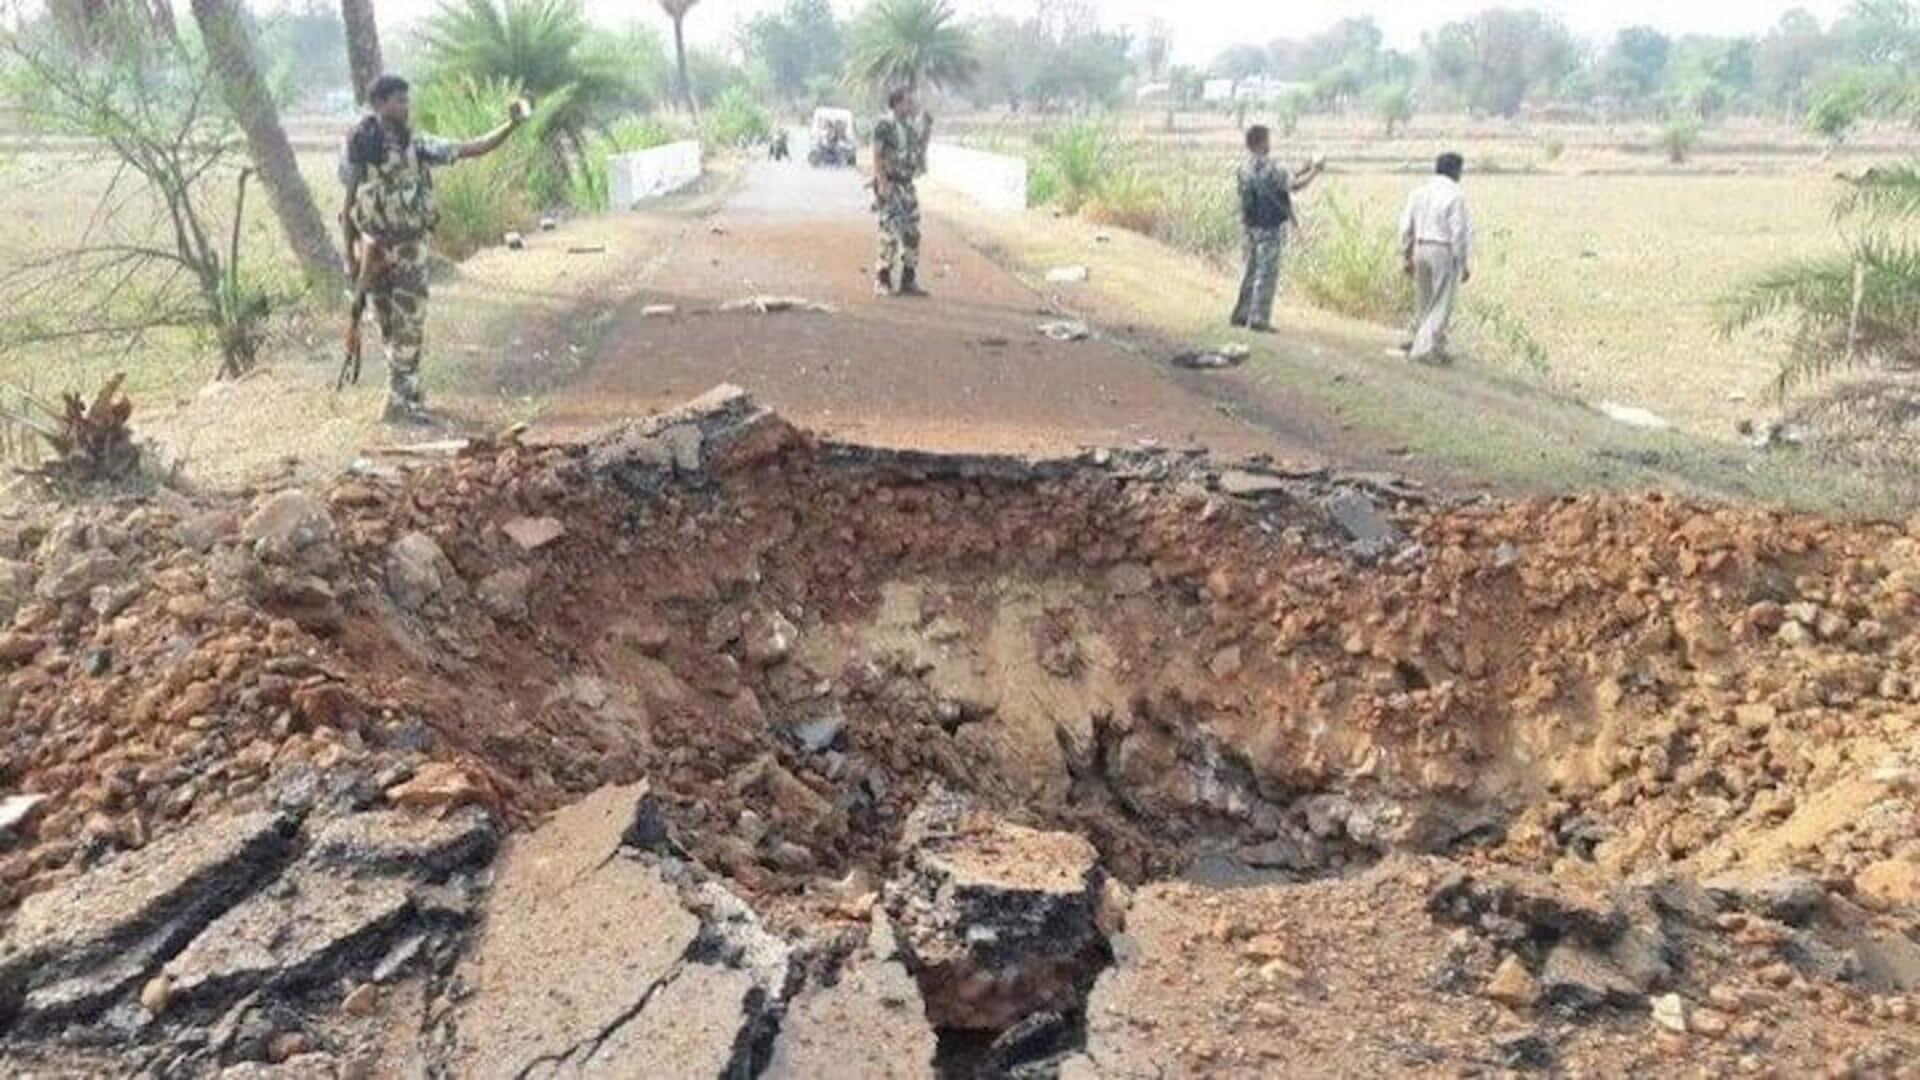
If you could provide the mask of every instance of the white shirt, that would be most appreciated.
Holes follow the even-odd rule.
[[[1399,236],[1403,249],[1421,243],[1448,245],[1461,265],[1467,264],[1470,255],[1472,231],[1468,208],[1460,185],[1445,175],[1436,175],[1412,193],[1402,217]]]

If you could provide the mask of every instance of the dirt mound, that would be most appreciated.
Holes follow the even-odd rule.
[[[179,1041],[249,1001],[258,1025],[334,1050],[353,1044],[306,1011],[261,1021],[260,993],[310,1005],[368,977],[370,963],[414,973],[428,1017],[427,1055],[455,1063],[471,1035],[449,1003],[468,925],[486,899],[472,865],[492,848],[458,829],[437,841],[400,827],[455,810],[521,827],[608,786],[646,782],[646,796],[592,865],[627,850],[659,905],[686,904],[627,1011],[567,1022],[582,1035],[527,1034],[530,1060],[619,1069],[618,1051],[661,1022],[646,985],[738,1002],[706,1050],[717,1070],[813,1059],[814,1041],[780,1044],[783,1020],[861,1010],[855,989],[916,979],[947,1072],[1322,1069],[1339,1040],[1285,1059],[1233,1056],[1257,1002],[1305,993],[1330,1025],[1371,990],[1313,975],[1298,912],[1341,904],[1354,939],[1319,954],[1353,966],[1404,946],[1454,973],[1394,999],[1378,1020],[1467,1023],[1475,1034],[1364,1061],[1421,1073],[1467,1062],[1606,1061],[1608,1039],[1638,1038],[1653,1022],[1713,1040],[1725,1063],[1790,1051],[1802,1065],[1886,1057],[1919,983],[1915,615],[1920,612],[1920,540],[1880,525],[1624,498],[1430,506],[1405,491],[1180,458],[1093,454],[1071,463],[904,454],[816,444],[732,392],[581,446],[535,447],[507,441],[409,472],[367,465],[323,493],[273,492],[242,504],[94,506],[51,523],[10,523],[0,537],[0,904],[79,888],[110,871],[153,882],[72,969],[49,974],[47,937],[16,914],[0,962],[19,1039],[78,1021],[187,1071],[248,1059],[219,1040]],[[1168,1036],[1142,1010],[1183,1007],[1148,992],[1162,931],[1123,933],[1129,896],[1169,928],[1244,886],[1274,923],[1216,935],[1219,954],[1193,961],[1208,991],[1239,1005],[1194,1013],[1205,1035]],[[274,853],[179,873],[176,836],[227,833],[244,813]],[[133,1023],[129,996],[162,973],[193,990],[167,1024]],[[1806,1001],[1812,1035],[1740,1029],[1749,981],[1771,1010]],[[1490,1043],[1491,1019],[1536,1009],[1566,1018],[1534,1043]],[[102,970],[119,941],[153,942],[146,959]],[[1590,926],[1551,890],[1584,890],[1601,913]],[[740,921],[795,954],[772,967]],[[80,980],[85,1007],[53,1009],[49,993]],[[1554,885],[1489,886],[1503,867]],[[327,861],[345,834],[364,858]],[[274,943],[235,957],[226,938]],[[1235,962],[1244,937],[1277,939]]]

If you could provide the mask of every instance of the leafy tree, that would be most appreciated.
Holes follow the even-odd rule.
[[[1841,71],[1818,93],[1807,115],[1807,126],[1837,146],[1864,117],[1873,103],[1876,89],[1873,77],[1865,71],[1850,68]]]
[[[1171,63],[1173,44],[1173,27],[1166,19],[1156,16],[1149,20],[1146,32],[1141,42],[1140,53],[1141,64],[1148,79],[1157,82],[1165,76]]]
[[[1756,89],[1763,99],[1774,106],[1796,111],[1804,107],[1808,88],[1816,75],[1830,63],[1835,50],[1818,20],[1804,9],[1795,9],[1786,13],[1758,45],[1755,54]]]
[[[1473,109],[1503,116],[1514,116],[1531,97],[1556,90],[1577,65],[1581,54],[1570,33],[1558,19],[1537,11],[1494,8],[1462,21],[1447,24],[1428,36],[1426,44],[1430,67],[1437,83]]]
[[[1386,138],[1393,138],[1397,131],[1412,120],[1414,111],[1411,89],[1404,85],[1384,84],[1376,89],[1373,100],[1374,115],[1382,124]]]
[[[1230,79],[1236,82],[1266,74],[1268,61],[1267,53],[1257,46],[1241,44],[1229,47],[1217,56],[1208,70],[1214,77]]]
[[[804,97],[813,81],[820,76],[839,73],[845,58],[844,33],[827,0],[788,0],[782,11],[759,14],[747,23],[741,35],[744,52],[765,67],[775,92],[785,99],[796,100]]]
[[[979,68],[970,36],[960,24],[951,0],[874,0],[856,20],[847,70],[852,81],[879,92],[896,85],[918,90],[921,86],[948,87],[966,83]]]
[[[1666,35],[1650,27],[1636,26],[1619,31],[1603,62],[1605,70],[1604,81],[1608,91],[1626,100],[1640,100],[1653,96],[1664,85],[1673,43]]]
[[[349,68],[347,40],[341,20],[318,3],[312,3],[304,10],[284,10],[265,16],[258,24],[258,46],[263,66],[269,71],[276,86],[284,87],[289,98],[304,98],[341,87],[343,75]]]

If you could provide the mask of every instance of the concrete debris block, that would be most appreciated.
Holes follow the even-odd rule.
[[[1826,891],[1818,881],[1809,876],[1785,871],[1740,869],[1718,875],[1701,883],[1709,896],[1724,909],[1736,909],[1765,916],[1795,926],[1803,926],[1813,920],[1824,908],[1827,900]]]
[[[470,807],[440,819],[396,811],[374,811],[344,816],[323,827],[309,846],[308,860],[344,870],[436,880],[489,861],[499,840],[490,814],[477,807]]]
[[[1325,500],[1325,508],[1351,541],[1355,551],[1365,557],[1381,557],[1399,546],[1406,540],[1399,528],[1381,514],[1370,499],[1356,491],[1345,490]]]
[[[235,996],[265,985],[292,990],[335,976],[346,963],[371,953],[377,957],[382,941],[406,920],[411,911],[411,897],[405,882],[377,877],[357,878],[305,863],[220,917],[165,967],[176,998],[208,1000]]]
[[[1037,332],[1051,340],[1064,343],[1083,341],[1091,337],[1091,330],[1087,323],[1077,320],[1059,320],[1041,323],[1036,328]]]
[[[1544,1005],[1573,1012],[1583,1012],[1607,1008],[1635,1008],[1644,1005],[1645,996],[1641,989],[1602,954],[1572,942],[1563,941],[1550,951],[1540,976],[1541,1000]]]
[[[789,1005],[765,1075],[770,1080],[801,1080],[829,1076],[853,1080],[906,1080],[932,1077],[938,1037],[926,1018],[925,1004],[913,977],[896,957],[896,947],[883,913],[875,912],[878,926],[867,947],[850,959],[833,986],[813,985]]]
[[[389,549],[386,569],[388,591],[402,610],[419,613],[449,595],[458,595],[461,583],[457,572],[436,541],[424,533],[415,531],[399,539]]]
[[[704,440],[699,427],[689,424],[680,424],[665,429],[658,437],[667,448],[674,468],[683,474],[691,474],[700,470],[702,462],[701,454]]]
[[[671,304],[654,304],[644,306],[641,311],[641,317],[647,319],[672,317],[678,313],[678,306]]]
[[[1076,1006],[1079,983],[1102,965],[1106,946],[1098,926],[1104,876],[1093,847],[1078,834],[1043,832],[965,812],[956,821],[930,828],[908,824],[912,842],[903,876],[887,886],[888,908],[899,921],[901,941],[927,1000],[927,1017],[938,1027],[1001,1031],[1037,1011],[1070,1010]]]
[[[507,845],[481,930],[460,973],[473,993],[460,1004],[453,1073],[473,1078],[518,1078],[541,1062],[560,1062],[624,1023],[678,973],[702,926],[657,869],[617,855],[647,788],[641,786],[607,789],[562,811],[534,833]]]
[[[532,552],[546,547],[565,537],[567,533],[565,525],[554,517],[520,517],[509,521],[501,527],[503,533],[524,551]]]
[[[1091,276],[1090,268],[1084,265],[1072,265],[1050,269],[1046,274],[1046,281],[1050,284],[1082,284],[1088,282]]]
[[[175,833],[119,857],[62,886],[30,896],[18,908],[0,945],[0,986],[15,985],[26,992],[19,1013],[28,1020],[64,1020],[88,1017],[143,981],[163,958],[181,947],[277,869],[291,848],[292,820],[274,812],[215,819]]]
[[[838,314],[838,309],[830,305],[795,296],[756,295],[723,302],[717,310],[723,314],[750,313],[763,315],[793,312],[824,314]]]
[[[1654,998],[1651,1003],[1651,1017],[1653,1022],[1662,1028],[1678,1034],[1685,1034],[1689,1031],[1687,1003],[1677,993],[1667,993]]]
[[[1220,491],[1227,495],[1244,498],[1252,498],[1285,491],[1286,485],[1284,481],[1272,475],[1241,470],[1229,470],[1220,474],[1217,481]]]
[[[289,490],[271,496],[262,501],[242,525],[242,538],[254,548],[257,556],[270,561],[284,561],[314,547],[332,543],[336,536],[335,526],[324,503],[305,491]]]

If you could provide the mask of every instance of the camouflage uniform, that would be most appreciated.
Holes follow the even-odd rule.
[[[1291,176],[1267,156],[1250,154],[1238,171],[1237,184],[1243,219],[1245,263],[1238,301],[1232,316],[1233,326],[1269,327],[1272,310],[1279,283],[1279,266],[1291,217]]]
[[[926,170],[927,143],[931,125],[930,115],[901,120],[889,113],[877,122],[874,129],[874,151],[879,174],[890,180],[890,191],[876,198],[875,208],[879,221],[879,248],[876,271],[883,277],[890,277],[897,261],[903,281],[911,279],[917,270],[921,237],[921,217],[915,182]]]
[[[459,143],[415,133],[403,144],[387,131],[383,162],[357,162],[350,156],[341,163],[341,178],[354,197],[348,211],[356,230],[381,248],[382,263],[368,293],[381,329],[389,371],[388,415],[390,419],[422,413],[425,403],[420,377],[429,291],[425,243],[439,220],[430,169],[458,160]]]

